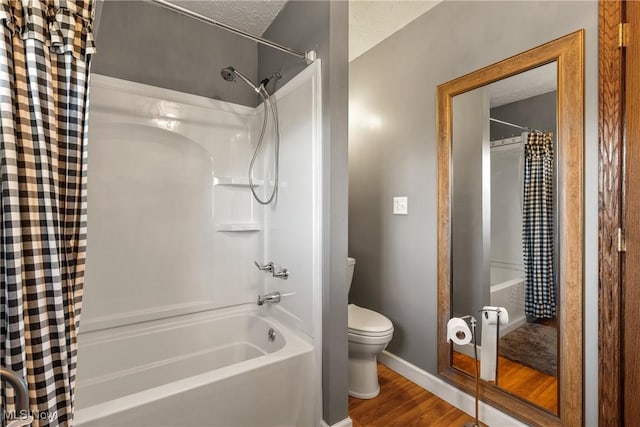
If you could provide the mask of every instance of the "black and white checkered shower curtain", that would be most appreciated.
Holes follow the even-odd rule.
[[[83,290],[86,246],[86,230],[88,81],[90,57],[94,50],[92,31],[94,0],[0,0],[0,171],[1,175],[0,296],[0,364],[21,374],[27,379],[30,395],[30,411],[35,418],[33,426],[69,426],[72,418],[76,367],[77,338]],[[2,383],[2,418],[13,410],[13,392]]]
[[[550,136],[541,132],[532,132],[528,134],[524,152],[523,230],[523,253],[526,281],[525,310],[526,315],[538,318],[551,318],[556,316],[556,293],[554,263],[554,211],[553,207],[554,199],[553,191],[554,171],[554,155],[553,142]]]

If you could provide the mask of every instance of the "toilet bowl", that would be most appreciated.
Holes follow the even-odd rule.
[[[386,348],[387,344],[391,341],[394,331],[392,322],[384,316],[374,311],[349,303],[348,308],[349,387],[349,394],[354,397],[364,399],[370,399],[376,397],[380,391],[377,370],[377,355]],[[350,288],[356,259],[348,258],[349,289]]]

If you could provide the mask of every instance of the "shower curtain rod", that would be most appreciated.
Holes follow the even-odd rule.
[[[489,118],[489,120],[498,123],[505,125],[512,126],[512,127],[524,130],[528,132],[540,132],[548,135],[552,138],[553,134],[554,133],[537,130],[539,129],[525,127],[515,124],[497,119],[493,118]]]
[[[511,126],[515,128],[517,128],[528,131],[536,130],[526,127],[525,127],[511,123],[497,119],[493,118],[489,118],[490,122],[491,121],[505,125]]]
[[[302,52],[279,44],[254,35],[210,18],[187,9],[165,0],[151,0],[151,2],[159,6],[180,14],[187,16],[208,24],[213,25],[264,45],[281,51],[305,60],[307,64],[313,63],[317,57],[316,53],[313,49],[307,52]]]

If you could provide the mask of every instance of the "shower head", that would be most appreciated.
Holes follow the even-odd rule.
[[[262,87],[256,85],[247,77],[233,67],[229,66],[222,69],[220,73],[223,79],[227,81],[236,81],[236,77],[238,77],[242,80],[255,91],[260,94],[260,88]]]
[[[227,81],[235,81],[235,70],[233,67],[229,66],[222,69],[220,73],[223,79]]]

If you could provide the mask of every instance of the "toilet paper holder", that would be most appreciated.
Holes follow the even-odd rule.
[[[479,378],[480,376],[478,364],[477,343],[476,328],[477,330],[477,319],[471,315],[466,315],[459,318],[469,323],[474,350],[475,386],[475,415],[474,422],[464,424],[464,427],[480,427],[478,416],[479,394]],[[503,310],[499,307],[491,308],[484,308],[477,311],[483,315],[486,316],[488,312],[495,312],[497,316],[497,330],[496,332],[499,337],[500,314]],[[496,359],[498,358],[497,351],[496,353]],[[496,376],[496,384],[497,382],[497,374]],[[497,359],[496,361],[496,367],[497,365]]]
[[[487,312],[495,312],[499,315],[502,311],[503,310],[499,307],[494,307],[496,308],[484,308],[477,311],[482,313]]]
[[[479,369],[478,364],[477,345],[476,332],[477,320],[474,316],[470,315],[465,315],[460,318],[466,321],[470,326],[472,334],[472,339],[474,351],[475,391],[475,415],[474,422],[464,424],[464,427],[480,427],[478,416],[478,407],[479,385]]]
[[[466,321],[469,325],[471,329],[472,333],[472,339],[475,344],[475,329],[477,324],[477,320],[474,316],[470,315],[466,315],[459,318]]]

